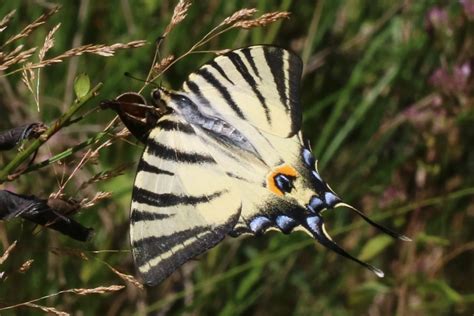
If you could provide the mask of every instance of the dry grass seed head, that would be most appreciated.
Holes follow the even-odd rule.
[[[41,48],[38,57],[39,55],[39,60],[41,61],[44,59],[46,52],[54,46],[54,35],[55,33],[59,28],[61,24],[62,23],[58,23],[47,35],[44,42],[43,47]]]
[[[162,71],[166,69],[174,60],[175,59],[174,55],[170,55],[166,57],[162,59],[161,59],[159,63],[155,63],[152,70],[153,72],[153,76],[157,76],[162,73]]]
[[[23,304],[23,306],[27,306],[33,308],[38,309],[49,314],[51,314],[59,316],[68,316],[71,314],[61,311],[58,310],[53,307],[49,307],[36,304],[29,302],[31,303],[27,303]]]
[[[32,94],[34,95],[33,89],[32,87],[32,83],[35,78],[35,74],[34,73],[30,67],[31,63],[27,63],[25,67],[24,67],[22,71],[22,75],[21,80]]]
[[[106,263],[106,264],[111,270],[111,271],[117,275],[123,280],[130,283],[138,288],[143,290],[144,288],[144,286],[137,280],[131,275],[126,274],[119,271],[114,268],[110,265]]]
[[[99,202],[105,199],[111,198],[112,197],[112,193],[110,192],[99,192],[90,200],[87,198],[83,199],[80,203],[82,209],[89,208],[93,206]]]
[[[14,48],[14,50],[6,54],[2,52],[0,52],[0,53],[2,57],[1,61],[7,61],[11,59],[16,55],[23,49],[24,45],[22,44],[21,44]]]
[[[71,49],[57,56],[41,61],[30,66],[32,69],[39,68],[54,64],[63,62],[64,59],[82,55],[87,53],[94,54],[106,57],[110,57],[114,55],[117,50],[122,49],[136,48],[144,46],[147,42],[143,40],[138,40],[127,43],[118,43],[110,45],[103,45],[105,44],[95,45],[89,44],[74,48]]]
[[[242,20],[245,20],[253,16],[257,11],[257,9],[253,8],[245,8],[238,11],[237,11],[230,16],[225,19],[224,20],[220,25],[230,25]]]
[[[6,47],[5,46],[10,44],[15,41],[28,36],[35,30],[42,25],[53,15],[58,12],[60,7],[58,6],[57,6],[47,12],[39,17],[34,21],[28,25],[19,33],[9,38],[2,47]]]
[[[30,259],[28,260],[22,264],[20,268],[19,267],[18,272],[22,273],[26,273],[31,267],[33,262],[34,262],[34,259]]]
[[[79,187],[79,191],[85,188],[89,185],[93,183],[96,183],[100,181],[105,181],[118,176],[122,175],[124,172],[129,166],[129,164],[122,164],[117,167],[110,170],[103,171],[96,174],[92,177],[86,181],[82,183]]]
[[[0,55],[0,71],[6,70],[7,69],[11,66],[13,65],[22,63],[29,59],[33,54],[36,50],[36,47],[34,47],[24,51],[20,51],[23,47],[24,46],[20,45],[21,49],[15,48],[15,50],[4,56]]]
[[[131,135],[131,133],[127,128],[123,128],[122,130],[118,132],[115,136],[115,138],[120,139],[126,138]]]
[[[164,33],[163,34],[164,37],[168,35],[174,28],[175,26],[184,20],[187,14],[188,10],[191,5],[192,1],[190,0],[180,0],[174,9],[173,14],[173,15],[170,22],[167,26]]]
[[[101,286],[94,288],[83,288],[73,289],[67,290],[70,292],[80,295],[96,294],[100,294],[122,290],[125,286],[123,285],[112,285],[110,286]]]
[[[0,22],[0,33],[4,31],[8,26],[8,24],[14,15],[15,15],[16,11],[17,10],[13,10],[8,13],[8,14],[4,16]]]
[[[289,12],[270,12],[272,13],[267,13],[255,19],[249,20],[244,20],[236,22],[233,26],[234,27],[239,28],[248,29],[256,27],[261,27],[283,19],[289,18],[290,14]]]

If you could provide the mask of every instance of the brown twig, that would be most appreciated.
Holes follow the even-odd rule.
[[[17,245],[17,241],[14,241],[5,251],[1,257],[0,258],[0,265],[4,263],[8,258],[10,254],[16,246]]]

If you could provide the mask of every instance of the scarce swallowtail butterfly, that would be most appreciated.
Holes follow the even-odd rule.
[[[152,92],[153,106],[149,106],[139,94],[127,93],[109,102],[132,133],[146,145],[138,167],[132,195],[130,222],[130,235],[135,263],[145,283],[153,285],[161,282],[184,263],[218,244],[227,234],[234,237],[244,234],[258,235],[270,230],[278,230],[286,234],[296,230],[304,231],[326,247],[368,268],[382,278],[382,271],[353,257],[334,242],[326,231],[321,214],[324,210],[342,206],[348,206],[370,223],[393,237],[405,240],[409,239],[372,221],[361,212],[342,202],[321,177],[316,167],[316,161],[301,132],[302,114],[298,93],[303,64],[299,57],[284,49],[271,46],[252,46],[231,51],[212,60],[190,75],[178,92],[159,87]]]

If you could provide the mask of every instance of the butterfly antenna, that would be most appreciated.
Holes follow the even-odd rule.
[[[125,76],[138,81],[148,84],[150,84],[158,88],[162,87],[160,86],[162,85],[157,85],[155,82],[144,79],[139,78],[135,76],[128,72],[125,72],[124,75]]]
[[[334,242],[326,231],[324,225],[322,217],[318,216],[311,216],[306,219],[306,223],[304,226],[320,244],[342,256],[354,261],[361,265],[370,270],[380,278],[384,277],[384,272],[381,270],[373,266],[354,257],[348,253],[342,248]]]
[[[336,206],[343,206],[347,207],[364,219],[367,222],[377,228],[381,231],[391,236],[391,237],[405,241],[411,241],[413,240],[406,236],[392,230],[382,225],[377,223],[372,220],[366,215],[361,211],[350,205],[346,203],[341,202]]]

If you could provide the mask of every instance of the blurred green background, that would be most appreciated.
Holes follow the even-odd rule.
[[[125,284],[126,288],[118,292],[85,295],[61,294],[35,303],[78,315],[152,314],[157,315],[324,315],[471,315],[474,311],[474,128],[473,95],[474,37],[474,1],[363,1],[359,0],[335,1],[220,1],[195,1],[187,17],[163,42],[162,56],[181,54],[227,16],[244,7],[255,7],[262,13],[272,11],[291,11],[290,20],[253,30],[233,30],[211,41],[205,49],[224,49],[264,43],[290,48],[302,57],[305,64],[301,95],[304,112],[304,131],[318,157],[320,173],[345,201],[363,210],[373,218],[413,238],[411,243],[395,241],[383,235],[342,207],[325,215],[328,230],[341,245],[351,253],[385,270],[386,277],[381,279],[359,266],[324,249],[300,232],[289,235],[270,233],[258,238],[229,238],[203,256],[190,262],[159,286],[143,290],[123,281],[107,267],[106,262],[123,273],[135,275],[128,240],[128,213],[135,166],[143,149],[132,137],[101,150],[94,164],[88,164],[67,184],[66,193],[79,200],[101,191],[111,191],[113,197],[75,215],[76,220],[95,229],[95,237],[88,243],[75,242],[53,231],[38,228],[21,220],[0,222],[0,254],[16,239],[19,243],[0,269],[6,273],[0,281],[0,308],[27,301],[67,289]],[[47,23],[26,38],[3,50],[10,50],[20,43],[30,47],[41,46],[47,33],[60,21],[55,44],[47,56],[54,56],[76,46],[92,43],[110,44],[144,39],[151,43],[142,48],[119,51],[113,58],[85,55],[42,69],[40,86],[41,111],[38,112],[32,96],[21,82],[21,74],[0,77],[0,130],[39,120],[49,124],[65,111],[73,98],[72,82],[78,73],[87,72],[93,84],[104,82],[101,94],[86,106],[89,110],[103,99],[110,99],[126,91],[137,91],[143,83],[123,76],[124,71],[145,79],[153,56],[154,42],[163,32],[171,17],[176,1],[141,0],[99,1],[61,1],[62,8]],[[82,151],[64,161],[23,176],[0,187],[19,193],[48,197],[71,172],[83,155]],[[39,150],[38,162],[98,134],[115,115],[109,111],[100,111],[63,130]],[[13,9],[17,10],[14,18],[0,36],[2,42],[25,27],[54,4],[47,1],[2,1],[0,19]],[[178,88],[187,75],[213,55],[200,54],[187,57],[171,68],[160,80],[164,86]],[[115,168],[124,163],[131,165],[122,176],[94,184],[78,192],[79,185],[97,173]],[[1,315],[44,313],[37,309],[23,306],[8,310],[0,310]],[[0,166],[5,165],[15,155],[15,150],[0,153]],[[19,267],[30,258],[34,260],[29,270],[21,274]],[[83,252],[88,260],[77,254]]]

